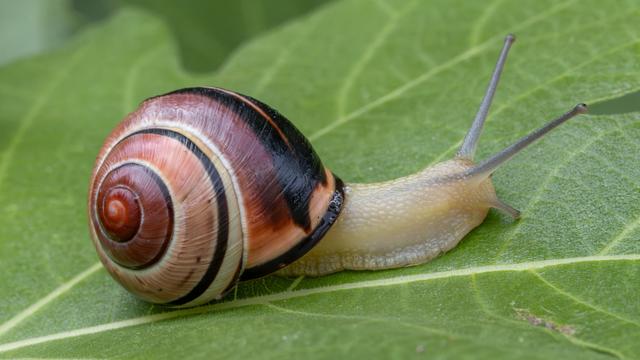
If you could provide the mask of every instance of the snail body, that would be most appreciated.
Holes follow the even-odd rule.
[[[350,184],[345,187],[346,202],[338,219],[322,240],[305,256],[280,271],[280,275],[323,275],[346,269],[353,270],[367,270],[391,268],[423,263],[454,247],[466,234],[482,222],[490,208],[500,206],[490,178],[474,178],[466,180],[453,180],[446,177],[451,174],[462,173],[473,167],[473,163],[467,160],[455,159],[427,168],[416,174],[386,182],[370,184]]]
[[[178,306],[192,306],[221,298],[240,281],[272,274],[318,276],[346,269],[383,269],[423,263],[454,247],[466,234],[482,222],[492,207],[518,218],[519,212],[497,198],[490,176],[497,168],[523,148],[573,116],[587,111],[582,104],[480,164],[474,164],[473,154],[513,38],[508,36],[478,114],[456,157],[400,179],[374,184],[345,184],[324,166],[309,143],[293,124],[272,108],[250,97],[219,88],[187,88],[145,100],[136,111],[128,115],[108,137],[97,158],[90,185],[88,207],[91,235],[100,259],[110,274],[129,291],[147,301]]]

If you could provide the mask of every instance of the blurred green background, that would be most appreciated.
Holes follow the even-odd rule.
[[[57,47],[83,28],[107,18],[124,6],[133,6],[154,14],[162,19],[168,24],[174,35],[180,50],[181,59],[185,69],[195,72],[206,72],[215,70],[234,49],[244,42],[289,20],[300,16],[329,1],[325,0],[190,0],[184,1],[162,0],[0,0],[0,65],[28,56]]]
[[[185,70],[192,72],[212,72],[222,65],[227,57],[239,46],[255,37],[288,21],[312,11],[316,8],[334,0],[189,0],[185,1],[161,0],[0,0],[0,66],[56,48],[85,28],[109,17],[123,7],[130,6],[142,9],[163,19],[171,30],[180,51],[180,59]],[[640,91],[617,98],[590,105],[592,114],[616,114],[640,111]]]

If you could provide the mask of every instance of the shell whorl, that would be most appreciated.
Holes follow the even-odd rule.
[[[291,123],[270,107],[254,99],[225,90],[212,88],[188,88],[146,100],[117,127],[107,139],[98,156],[92,179],[89,197],[89,213],[92,236],[101,260],[111,275],[130,291],[148,301],[178,305],[196,305],[224,295],[238,280],[263,276],[284,267],[309,251],[331,226],[342,207],[342,182],[324,167],[306,139]]]

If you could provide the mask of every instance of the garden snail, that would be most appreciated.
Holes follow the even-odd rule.
[[[377,269],[399,267],[423,263],[454,247],[466,234],[482,222],[492,207],[518,218],[519,212],[497,198],[490,176],[502,164],[522,149],[570,118],[586,111],[586,105],[581,104],[478,165],[473,162],[474,152],[510,47],[515,38],[510,34],[506,39],[485,95],[471,127],[454,159],[443,162],[406,177],[377,184],[345,184],[325,168],[307,140],[288,120],[268,106],[250,97],[218,88],[187,88],[145,100],[136,111],[128,115],[108,137],[97,158],[89,191],[89,215],[92,238],[100,259],[110,274],[128,290],[146,301],[183,306],[192,306],[220,298],[242,280],[260,277],[271,273],[320,275],[347,269]]]

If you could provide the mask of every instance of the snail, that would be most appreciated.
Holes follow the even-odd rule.
[[[182,89],[148,99],[124,119],[107,138],[97,157],[89,191],[88,209],[91,235],[99,257],[108,272],[129,291],[146,301],[177,306],[192,306],[219,299],[235,287],[237,282],[271,274],[319,276],[346,269],[386,269],[423,263],[453,248],[470,231],[483,222],[491,207],[518,219],[520,212],[497,198],[491,179],[492,172],[522,149],[567,120],[586,111],[586,105],[581,104],[488,159],[477,164],[473,161],[475,149],[514,36],[507,35],[486,92],[472,125],[455,157],[403,178],[375,184],[345,184],[324,166],[308,141],[285,117],[269,106],[248,96],[219,88],[199,87]]]

